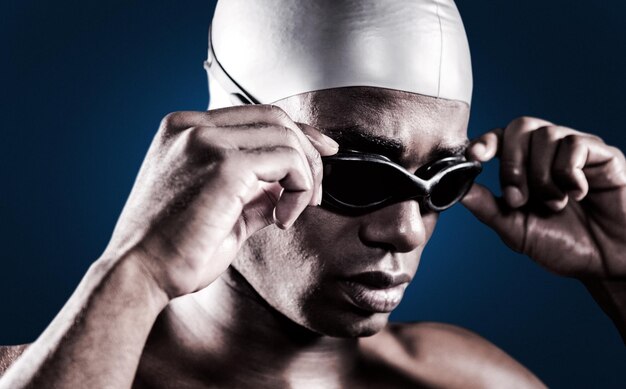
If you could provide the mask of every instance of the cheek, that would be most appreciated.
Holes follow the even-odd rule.
[[[234,264],[237,269],[254,269],[265,277],[277,278],[288,274],[297,273],[299,278],[303,278],[307,274],[320,275],[338,249],[347,244],[346,239],[351,236],[356,236],[356,232],[350,233],[346,222],[336,215],[316,207],[308,207],[292,227],[287,230],[282,230],[275,226],[270,226],[258,232],[247,241],[235,260]],[[308,273],[303,273],[304,269]]]
[[[363,253],[364,247],[359,237],[359,219],[343,217],[316,207],[309,207],[289,230],[282,230],[275,226],[270,226],[258,232],[248,240],[236,257],[233,265],[262,297],[273,306],[284,313],[290,312],[295,315],[313,297],[314,292],[323,289],[324,283],[336,275],[345,273],[348,267],[355,267],[351,259],[355,253]],[[407,270],[414,273],[417,269],[423,246],[415,252],[400,255],[407,262]],[[438,218],[437,214],[432,213],[422,216],[427,239],[432,235]]]
[[[282,230],[275,226],[270,226],[258,232],[248,239],[234,260],[233,265],[262,297],[281,312],[289,311],[296,312],[319,286],[323,282],[335,250],[331,247],[337,247],[337,236],[341,236],[336,227],[338,223],[332,222],[333,215],[310,206],[289,230]]]
[[[285,231],[272,226],[260,231],[248,240],[232,264],[268,304],[294,322],[314,331],[335,336],[361,336],[379,331],[386,322],[388,314],[377,314],[370,317],[355,314],[335,288],[336,276],[361,268],[360,258],[358,254],[368,250],[359,239],[359,219],[343,217],[315,207],[309,207],[291,228]],[[396,256],[404,262],[407,270],[413,274],[417,270],[422,247],[414,252]],[[431,236],[437,220],[437,214],[423,216],[427,237]]]
[[[363,246],[359,237],[359,219],[341,216],[318,207],[309,207],[294,226],[297,232],[302,250],[317,258],[327,274],[333,274],[342,273],[343,267],[347,266],[346,257],[363,251]]]

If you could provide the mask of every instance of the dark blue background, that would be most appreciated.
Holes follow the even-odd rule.
[[[97,258],[105,246],[161,117],[173,110],[205,110],[208,96],[202,63],[206,54],[206,32],[213,10],[212,1],[105,1],[61,2],[3,0],[0,10],[1,63],[0,106],[0,261],[0,345],[33,341],[64,303],[91,262]],[[393,316],[398,320],[436,320],[458,324],[480,333],[521,361],[553,388],[624,387],[626,380],[626,353],[616,330],[578,282],[551,275],[527,259],[508,250],[494,233],[473,219],[460,205],[443,216],[405,301]],[[625,2],[556,1],[528,0],[520,3],[476,0],[459,2],[473,52],[475,87],[470,135],[476,135],[526,113],[601,135],[606,141],[626,150],[624,120],[626,52]],[[497,166],[490,166],[481,180],[496,188]]]

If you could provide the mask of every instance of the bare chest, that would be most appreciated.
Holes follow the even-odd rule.
[[[298,376],[297,372],[284,373],[278,373],[273,376],[257,377],[243,375],[234,365],[232,369],[213,376],[203,372],[187,373],[165,368],[149,371],[143,369],[139,371],[132,387],[134,389],[203,389],[207,388],[216,389],[220,388],[239,389],[289,388],[293,389],[326,388],[330,389],[355,388],[375,389],[416,388],[426,387],[415,377],[410,377],[392,367],[378,364],[364,363],[340,380],[321,370],[315,375],[311,375],[307,378],[294,379],[289,377]]]

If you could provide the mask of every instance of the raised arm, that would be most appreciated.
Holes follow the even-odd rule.
[[[102,259],[92,265],[76,290],[63,308],[35,343],[29,347],[0,380],[0,388],[45,387],[103,387],[102,378],[107,377],[109,387],[128,387],[134,376],[143,346],[153,323],[160,311],[168,302],[167,296],[141,268],[139,262],[129,257],[114,261]]]
[[[500,160],[500,176],[503,198],[496,198],[485,187],[475,185],[463,202],[481,221],[493,228],[512,249],[525,254],[554,273],[577,278],[583,282],[596,300],[613,321],[626,343],[626,160],[621,150],[606,144],[599,137],[536,118],[522,117],[511,122],[507,127],[490,131],[472,142],[468,152],[470,158],[486,161],[498,156]]]
[[[257,105],[204,112],[182,112],[168,115],[163,121],[143,164],[133,189],[105,252],[90,268],[76,290],[57,316],[43,333],[0,379],[0,389],[37,388],[124,388],[132,385],[144,344],[159,313],[171,299],[206,287],[226,269],[243,243],[251,234],[272,223],[287,229],[308,205],[318,205],[321,199],[321,154],[328,155],[337,152],[336,144],[311,127],[295,123],[278,107]]]

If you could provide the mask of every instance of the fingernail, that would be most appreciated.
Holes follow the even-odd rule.
[[[474,155],[480,157],[484,157],[486,153],[486,145],[482,143],[477,143],[472,146],[471,151]]]
[[[567,198],[563,198],[565,199],[555,199],[547,201],[546,202],[546,206],[547,206],[552,210],[556,212],[562,210],[566,204],[567,202]]]
[[[286,223],[286,224],[281,222],[280,220],[275,220],[275,223],[280,229],[285,230],[289,228],[294,223],[292,222]]]
[[[316,198],[318,201],[317,205],[320,206],[322,202],[323,192],[321,184],[318,188],[317,192],[317,196]]]
[[[339,148],[339,144],[331,138],[321,133],[323,141],[329,146],[333,148],[337,149]]]
[[[524,197],[520,189],[514,186],[508,186],[504,188],[504,196],[507,202],[511,207],[516,208],[522,206],[524,203]]]
[[[283,230],[287,228],[277,217],[276,214],[276,208],[274,208],[273,213],[273,220],[275,225],[281,229],[283,229]]]

